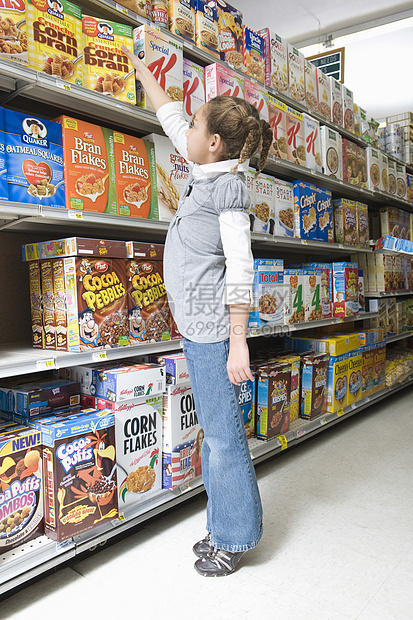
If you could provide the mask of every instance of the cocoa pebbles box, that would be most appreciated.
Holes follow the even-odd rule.
[[[43,533],[43,486],[42,463],[42,439],[40,431],[29,429],[19,429],[11,427],[0,430],[0,478],[1,482],[0,497],[0,548],[2,552],[12,549]]]

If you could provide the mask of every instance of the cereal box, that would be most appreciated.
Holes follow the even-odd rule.
[[[265,28],[258,31],[258,34],[264,39],[265,53],[265,84],[272,87],[281,93],[288,91],[289,82],[288,67],[288,58],[287,41],[271,30]]]
[[[55,322],[54,299],[53,270],[53,261],[50,259],[40,261],[42,297],[42,309],[43,331],[43,348],[54,350],[56,349],[56,338],[55,331],[56,327]]]
[[[317,222],[317,238],[322,241],[329,242],[334,242],[333,223],[333,213],[332,194],[330,190],[318,186],[316,187],[317,193],[316,200]]]
[[[273,142],[269,152],[282,159],[287,160],[288,156],[287,143],[287,106],[275,98],[270,94],[268,94],[269,123],[273,131]]]
[[[388,192],[389,187],[388,184],[388,157],[384,153],[380,151],[379,153],[380,167],[380,191]]]
[[[383,388],[385,383],[385,376],[386,354],[386,347],[385,342],[379,342],[374,345],[373,354],[373,379],[374,385],[373,390],[377,391]]]
[[[197,46],[201,49],[208,52],[213,56],[220,57],[219,49],[218,30],[218,21],[217,6],[215,0],[211,1],[205,0],[195,0],[196,22],[196,37],[195,41]]]
[[[329,412],[335,412],[347,406],[348,402],[348,368],[349,364],[348,353],[337,356],[330,356],[328,369],[327,392],[327,401],[326,410]]]
[[[291,363],[283,361],[281,362],[275,362],[265,366],[259,367],[257,373],[257,395],[256,399],[257,409],[257,416],[256,433],[258,437],[269,439],[283,433],[287,432],[289,427],[290,415],[291,383]]]
[[[261,172],[255,180],[255,215],[254,232],[260,232],[274,234],[275,210],[275,186],[273,177],[262,173]]]
[[[303,290],[304,294],[305,314],[305,322],[317,320],[323,318],[322,314],[321,291],[321,271],[317,269],[317,270],[304,269],[304,285]]]
[[[114,130],[113,136],[116,176],[117,211],[120,215],[159,220],[157,193],[157,182],[156,173],[155,150],[153,143],[136,138]]]
[[[333,315],[336,317],[341,317],[356,316],[358,313],[358,268],[357,263],[343,262],[341,263],[333,263]]]
[[[343,179],[344,181],[353,185],[359,185],[359,178],[357,162],[358,146],[353,142],[343,137],[342,142],[343,164]]]
[[[0,548],[2,552],[7,551],[21,545],[43,533],[43,502],[42,445],[41,432],[28,429],[17,430],[17,427],[2,428],[0,436],[0,468],[2,484],[0,496]]]
[[[321,146],[320,127],[319,122],[307,114],[304,114],[305,141],[306,151],[306,167],[316,172],[322,172]]]
[[[27,418],[50,412],[62,408],[75,406],[80,403],[80,387],[78,382],[68,381],[60,379],[40,379],[34,376],[33,379],[21,378],[14,380],[2,381],[2,385],[0,388],[0,408],[11,413],[16,413],[25,418]]]
[[[402,211],[395,207],[382,207],[380,210],[380,220],[381,236],[383,237],[387,235],[394,237],[402,237],[402,230],[403,226],[402,217]]]
[[[263,37],[256,32],[245,26],[243,26],[243,42],[244,64],[246,74],[256,79],[260,82],[265,83],[265,45]]]
[[[341,127],[343,127],[343,107],[342,86],[340,82],[339,82],[331,76],[329,76],[331,97],[331,101],[332,121]]]
[[[170,313],[163,276],[163,245],[134,242],[127,242],[128,258],[127,266],[128,302],[129,326],[129,337],[131,344],[148,341],[152,342],[170,339],[171,323]]]
[[[359,313],[365,312],[365,293],[364,276],[363,269],[358,269],[358,293],[359,309]]]
[[[287,136],[287,156],[288,160],[302,166],[306,166],[306,144],[304,122],[304,115],[289,107],[287,107],[287,120],[286,124]]]
[[[62,258],[56,258],[52,260],[53,278],[53,291],[56,338],[56,350],[67,351],[67,323],[66,300],[66,296],[64,276],[64,263]]]
[[[368,186],[370,190],[379,190],[381,182],[381,176],[380,163],[379,150],[370,146],[366,148],[367,154],[368,181]]]
[[[150,0],[121,0],[117,3],[124,7],[136,13],[137,14],[150,20],[151,18],[151,4]]]
[[[342,86],[343,108],[343,118],[344,128],[349,131],[354,133],[355,129],[354,112],[353,92],[350,90],[343,84]]]
[[[284,269],[285,310],[284,319],[284,325],[292,325],[306,321],[305,320],[305,276],[304,271],[299,269]]]
[[[376,280],[376,290],[379,292],[387,292],[395,290],[394,283],[394,278],[395,274],[394,269],[394,257],[390,254],[378,253],[374,252]]]
[[[4,128],[4,121],[3,108],[0,108],[0,200],[8,200],[7,168],[6,161],[6,150]]]
[[[159,220],[170,221],[177,210],[180,196],[188,180],[190,172],[190,168],[188,162],[181,155],[177,153],[172,143],[167,137],[156,134],[150,134],[144,138],[153,142],[155,146],[156,172],[157,178],[158,202]]]
[[[329,355],[324,353],[319,354],[312,354],[301,356],[302,371],[301,376],[302,380],[301,395],[301,403],[300,418],[313,419],[324,413],[326,408],[328,371]]]
[[[374,386],[373,372],[374,358],[374,349],[371,345],[367,345],[362,347],[362,386],[361,397],[363,398],[370,395]]]
[[[241,12],[226,2],[226,0],[217,0],[219,50],[221,60],[226,61],[229,65],[238,70],[244,70],[243,45],[243,17]]]
[[[332,308],[331,304],[332,292],[331,288],[332,282],[331,273],[332,267],[330,263],[303,263],[303,269],[312,270],[321,277],[320,297],[321,303],[321,318],[326,319],[332,317]]]
[[[305,102],[305,87],[304,64],[304,55],[295,48],[289,43],[287,43],[288,57],[289,84],[288,91],[288,95],[297,102]]]
[[[62,131],[59,124],[10,110],[4,109],[4,122],[6,145],[7,171],[7,177],[9,200],[19,202],[65,208],[65,189],[63,165]]]
[[[252,437],[253,433],[252,420],[252,405],[254,393],[254,384],[250,379],[242,381],[239,387],[239,393],[238,400],[241,411],[242,417],[247,438]]]
[[[82,20],[83,42],[83,85],[87,88],[122,101],[135,104],[136,100],[135,91],[135,72],[128,59],[121,50],[122,44],[133,53],[133,45],[132,28],[126,25],[84,15]]]
[[[228,67],[223,66],[217,63],[214,63],[205,67],[205,100],[208,101],[216,96],[225,95],[244,98],[244,78],[233,71]]]
[[[396,189],[397,197],[402,198],[407,198],[406,172],[406,168],[404,164],[400,164],[396,162]]]
[[[78,85],[83,84],[82,23],[82,12],[79,6],[65,0],[26,0],[26,16],[28,43],[29,65],[33,68],[55,78],[59,78]]]
[[[406,317],[404,328],[404,331],[409,331],[413,329],[413,298],[408,298],[406,301],[405,315]]]
[[[330,86],[329,77],[323,73],[321,69],[317,68],[317,85],[318,107],[318,111],[321,116],[327,120],[331,122],[332,114],[331,88]]]
[[[182,383],[189,383],[189,375],[185,356],[183,352],[176,353],[157,355],[149,355],[147,360],[145,359],[142,361],[146,361],[164,366],[166,375],[166,385],[176,385]]]
[[[397,319],[396,302],[396,298],[389,298],[385,300],[386,302],[386,321],[387,333],[385,333],[386,338],[387,337],[396,335],[397,331]]]
[[[340,134],[326,126],[320,126],[322,165],[323,173],[329,176],[342,180],[343,176],[342,155],[342,138]]]
[[[396,193],[396,163],[393,159],[389,158],[388,159],[388,183],[389,187],[388,190],[390,194],[395,195]]]
[[[66,116],[57,119],[61,125],[63,133],[63,145],[65,169],[66,201],[67,208],[104,213],[117,214],[116,173],[113,131],[96,125]]]
[[[363,359],[362,352],[358,351],[349,352],[348,365],[349,363],[348,374],[348,405],[356,402],[362,398],[362,381]]]
[[[336,243],[355,245],[358,245],[358,238],[357,223],[358,219],[357,204],[354,200],[344,199],[333,200],[334,213],[335,235],[335,239]]]
[[[153,74],[160,85],[171,98],[175,101],[183,101],[183,91],[182,87],[183,77],[183,60],[182,47],[176,40],[169,37],[168,33],[145,24],[133,30],[133,45],[135,55],[142,59]],[[148,98],[140,82],[136,82],[136,102],[138,106],[153,111],[153,107]]]
[[[357,165],[359,181],[359,186],[364,189],[368,189],[368,185],[367,162],[367,154],[365,149],[357,145]]]
[[[278,179],[274,179],[275,205],[275,215],[274,236],[285,236],[294,237],[294,209],[293,184],[289,182]]]
[[[196,10],[195,5],[195,0],[168,0],[168,13],[169,29],[172,34],[179,36],[191,43],[195,43],[195,14]]]
[[[37,260],[29,262],[30,301],[31,313],[32,344],[33,348],[43,348],[43,331],[42,310],[41,287],[41,282],[40,261]]]
[[[197,111],[205,102],[205,85],[204,68],[184,58],[183,61],[183,109],[185,118],[189,121],[191,121],[193,116]]]
[[[247,79],[244,79],[244,99],[252,105],[257,108],[260,116],[262,118],[268,122],[269,120],[268,98],[266,89],[254,83]]]
[[[293,186],[294,204],[294,223],[295,237],[306,239],[317,239],[318,234],[317,217],[317,190],[315,185],[302,181],[296,181]]]
[[[369,312],[378,312],[378,317],[375,317],[370,320],[371,327],[386,330],[386,299],[369,299]]]
[[[159,27],[168,29],[168,0],[152,0],[151,7],[151,18],[153,27],[159,28]]]
[[[252,295],[252,300],[249,318],[249,327],[254,328],[260,328],[269,325],[283,325],[284,321],[284,294],[283,271],[284,263],[282,259],[254,259],[254,277]]]
[[[192,389],[189,383],[184,384],[168,386],[163,399],[163,450],[162,457],[163,489],[174,489],[188,482],[202,474],[201,450],[204,434],[197,417]]]
[[[165,372],[162,366],[155,364],[151,364],[129,363],[121,364],[115,362],[93,367],[92,378],[91,394],[97,397],[113,402],[128,401],[132,399],[160,394],[165,391]]]
[[[0,30],[0,58],[17,62],[24,65],[28,65],[28,45],[26,29],[26,4],[25,0],[2,0],[2,5],[0,9],[0,20],[2,24]]]
[[[255,180],[256,170],[252,168],[248,168],[248,170],[244,173],[247,190],[249,195],[250,203],[249,213],[250,223],[250,232],[254,232],[255,222]]]
[[[318,112],[318,100],[317,77],[317,69],[315,65],[306,59],[305,59],[304,63],[306,96],[305,99],[307,106],[310,112]]]

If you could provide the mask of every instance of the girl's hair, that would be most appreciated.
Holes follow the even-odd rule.
[[[209,135],[220,134],[223,144],[222,159],[238,159],[238,164],[243,163],[253,155],[262,141],[262,148],[258,165],[258,172],[264,168],[273,138],[272,128],[266,121],[260,118],[256,108],[241,98],[226,96],[217,96],[209,101],[205,107],[207,131]],[[231,168],[231,172],[236,172],[237,166]]]

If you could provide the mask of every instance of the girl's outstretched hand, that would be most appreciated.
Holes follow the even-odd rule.
[[[147,69],[145,63],[135,55],[131,52],[123,45],[121,47],[122,52],[129,58],[129,59],[136,72],[136,78],[140,80],[142,76],[142,72],[146,69]]]
[[[132,53],[123,44],[121,47],[123,53],[127,56],[135,70],[136,74],[136,79],[140,81],[143,88],[150,100],[154,110],[156,113],[161,106],[172,101],[160,85],[150,70],[140,58]]]

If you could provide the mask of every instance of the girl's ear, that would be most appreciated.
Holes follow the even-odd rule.
[[[222,139],[220,135],[218,134],[212,134],[209,139],[209,151],[212,153],[218,154],[219,152],[222,148]]]

